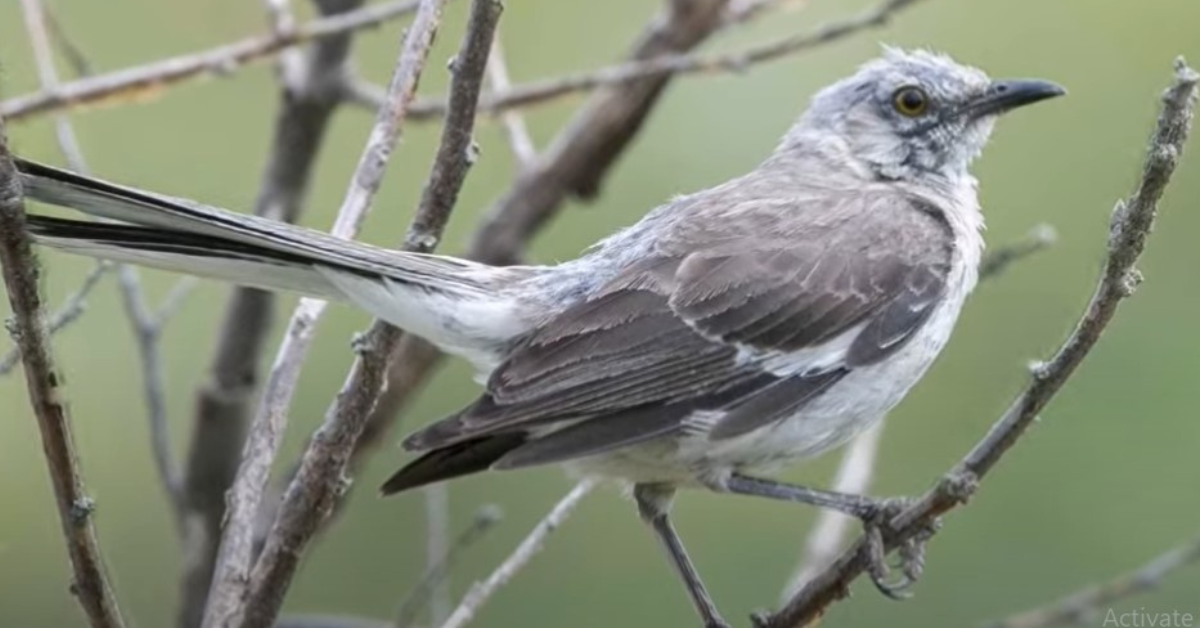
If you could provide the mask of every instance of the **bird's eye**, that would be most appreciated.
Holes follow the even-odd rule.
[[[893,106],[897,112],[907,117],[916,117],[921,115],[928,109],[929,103],[929,98],[925,91],[918,87],[914,86],[907,86],[899,89],[893,94]]]

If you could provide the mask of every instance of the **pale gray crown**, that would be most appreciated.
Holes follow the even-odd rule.
[[[996,100],[988,97],[1005,90],[976,68],[958,64],[945,55],[921,50],[911,52],[886,47],[884,55],[863,65],[855,74],[818,92],[810,106],[785,139],[780,151],[815,146],[873,176],[889,179],[909,179],[933,174],[954,177],[965,174],[970,161],[983,149],[997,115],[1010,108],[998,102],[997,106],[978,106]],[[923,97],[925,103],[906,112],[898,102],[906,93],[914,104]]]

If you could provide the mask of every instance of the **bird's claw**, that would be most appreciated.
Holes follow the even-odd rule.
[[[883,530],[897,516],[913,503],[913,499],[901,497],[878,500],[871,504],[863,518],[869,557],[868,573],[877,589],[886,597],[896,600],[903,600],[911,597],[910,589],[919,579],[924,569],[925,549],[928,540],[941,524],[937,520],[918,534],[904,541],[897,549],[898,562],[895,566],[901,572],[899,578],[892,578],[892,566],[888,565]]]

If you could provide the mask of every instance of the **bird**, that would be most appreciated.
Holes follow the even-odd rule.
[[[479,472],[561,463],[574,473],[616,480],[626,487],[671,560],[706,628],[726,627],[668,517],[678,489],[694,488],[832,507],[875,525],[885,500],[788,484],[770,478],[780,469],[827,452],[880,421],[921,378],[944,347],[978,276],[984,223],[970,166],[986,145],[997,119],[1010,110],[1065,94],[1055,82],[1031,79],[999,80],[934,51],[887,48],[848,77],[821,89],[766,159],[750,172],[714,187],[673,198],[571,260],[555,264],[496,267],[447,256],[386,250],[300,227],[104,181],[24,160],[17,163],[26,196],[106,220],[98,221],[30,215],[28,226],[36,242],[63,251],[350,303],[471,363],[484,390],[472,404],[407,436],[402,445],[419,455],[384,482],[381,493],[392,494]]]

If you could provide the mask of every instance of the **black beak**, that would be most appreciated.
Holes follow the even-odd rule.
[[[995,80],[983,95],[974,100],[965,110],[973,118],[1002,114],[1013,109],[1066,94],[1066,89],[1056,84],[1048,81],[1029,79]]]

